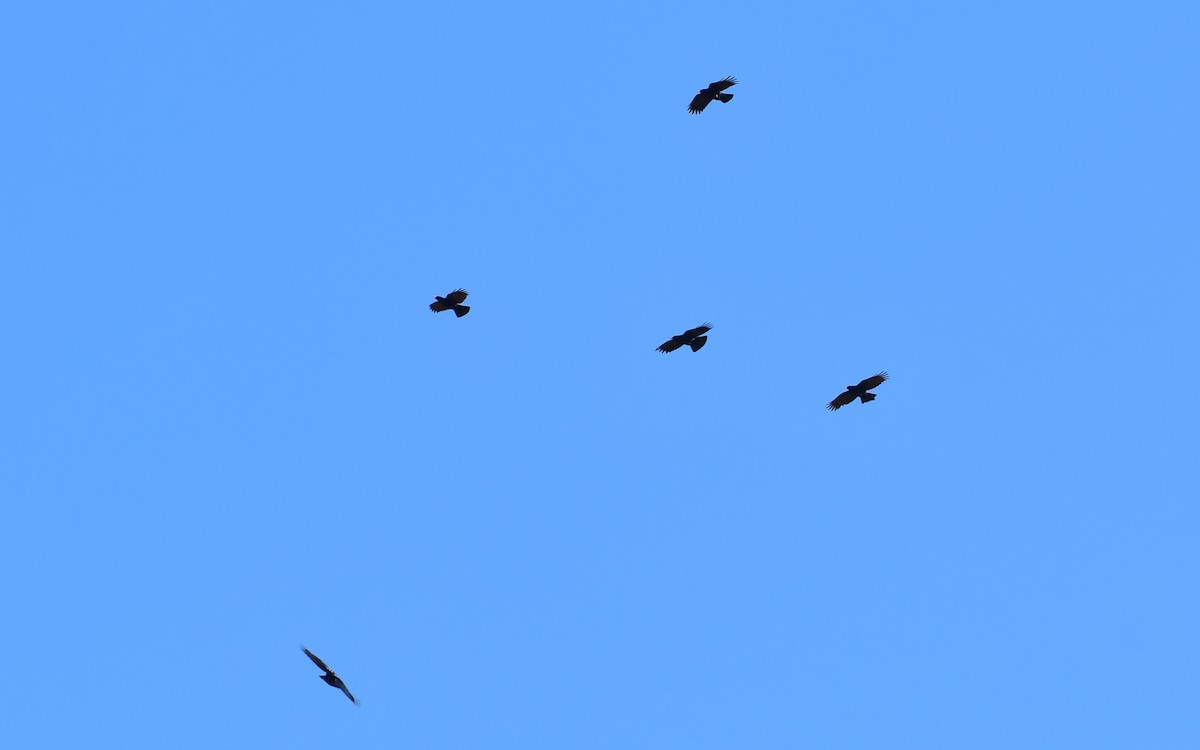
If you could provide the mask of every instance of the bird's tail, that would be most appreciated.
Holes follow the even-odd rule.
[[[457,305],[453,308],[457,317],[461,318],[465,315],[471,310],[470,306],[461,305]]]
[[[721,92],[716,94],[716,98],[723,103],[728,103],[734,96],[733,94]]]
[[[869,392],[865,392],[860,395],[860,402],[864,403],[875,400],[876,396],[875,394]]]
[[[699,351],[703,347],[707,341],[707,336],[702,336],[694,339],[690,344],[690,346],[693,352]]]

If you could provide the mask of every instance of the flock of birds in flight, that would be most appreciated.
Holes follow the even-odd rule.
[[[857,399],[864,404],[876,399],[876,394],[870,392],[889,378],[886,371],[865,379],[854,385],[850,385],[827,405],[828,410],[835,411],[852,403]],[[734,95],[725,91],[737,83],[737,79],[731,76],[712,83],[698,92],[688,106],[688,112],[699,115],[714,100],[724,103],[731,101]],[[658,352],[669,353],[686,346],[696,353],[707,343],[711,325],[707,323],[674,336],[656,348]],[[470,313],[471,307],[463,304],[468,296],[468,292],[460,287],[444,296],[435,296],[435,301],[428,306],[435,313],[453,311],[456,317],[460,318]],[[318,657],[306,648],[302,648],[304,652],[324,673],[318,677],[330,686],[339,689],[355,704],[360,703],[348,689],[343,680]]]

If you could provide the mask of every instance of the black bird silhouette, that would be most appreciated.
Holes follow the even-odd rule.
[[[863,380],[856,385],[848,386],[846,391],[839,395],[827,405],[828,409],[835,411],[851,403],[857,398],[864,404],[875,399],[877,395],[867,392],[881,384],[889,378],[887,371]]]
[[[454,310],[456,316],[460,318],[468,313],[471,308],[461,304],[468,296],[468,292],[460,288],[450,293],[444,297],[435,295],[435,302],[430,304],[430,309],[436,313],[448,310]]]
[[[334,672],[318,657],[306,648],[303,648],[304,653],[321,669],[325,671],[325,674],[320,675],[320,679],[330,686],[340,689],[351,701],[357,705],[359,703],[350,692],[341,678]]]
[[[737,79],[731,76],[719,81],[711,83],[708,87],[699,91],[688,107],[689,113],[700,114],[715,98],[723,103],[727,103],[733,98],[734,94],[722,93],[728,88],[737,83]]]
[[[669,340],[657,347],[657,351],[665,353],[673,352],[686,344],[691,347],[692,351],[696,352],[704,346],[707,340],[706,333],[713,328],[708,324],[703,325],[686,331],[681,335],[674,336]]]

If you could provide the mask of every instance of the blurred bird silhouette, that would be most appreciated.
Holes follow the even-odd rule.
[[[690,346],[693,352],[699,351],[707,341],[706,333],[713,327],[708,324],[703,325],[686,331],[681,335],[673,336],[670,340],[657,347],[657,351],[665,353],[673,352],[683,346]]]
[[[306,648],[303,648],[304,653],[321,669],[325,671],[325,674],[319,676],[326,684],[339,689],[356,705],[360,704],[350,692],[341,678],[334,672],[318,657]]]
[[[727,89],[737,83],[737,79],[731,76],[719,81],[711,83],[707,88],[701,89],[693,99],[688,108],[689,113],[699,114],[715,99],[727,104],[733,98],[734,94],[722,93]]]
[[[828,409],[835,411],[853,402],[857,397],[863,404],[875,399],[877,395],[867,392],[883,383],[889,377],[887,372],[880,372],[879,374],[863,380],[856,385],[848,386],[846,391],[838,396],[827,405]]]
[[[435,302],[430,304],[430,309],[436,313],[448,310],[453,310],[458,318],[467,314],[471,308],[461,304],[468,296],[468,292],[460,288],[450,293],[444,297],[440,296],[435,296]]]

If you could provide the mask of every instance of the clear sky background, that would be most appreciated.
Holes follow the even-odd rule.
[[[1197,436],[1200,7],[1194,2],[942,2],[915,3],[324,3],[7,2],[0,6],[0,327],[4,347],[0,450],[5,744],[15,748],[715,748],[1200,748]],[[823,406],[846,386],[886,368],[876,402],[829,413]],[[734,100],[692,117],[685,108],[698,87],[735,74]],[[658,343],[704,321],[716,326],[703,352],[655,353]],[[345,678],[362,707],[322,684],[299,648],[307,644]],[[434,294],[469,289],[467,318],[428,312]]]

